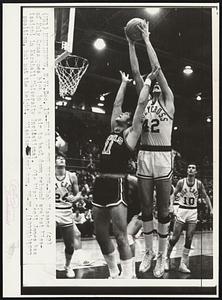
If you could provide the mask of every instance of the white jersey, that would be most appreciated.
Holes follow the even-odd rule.
[[[61,179],[56,177],[55,180],[55,196],[56,208],[61,209],[73,208],[72,207],[72,203],[69,202],[64,199],[73,192],[72,187],[73,183],[71,179],[71,173],[68,171],[66,171],[65,175]]]
[[[174,205],[179,205],[180,199],[180,193],[178,193],[175,197],[173,204]]]
[[[144,114],[144,119],[142,132],[141,137],[141,145],[156,146],[171,146],[171,136],[172,132],[173,120],[168,114],[158,100],[157,100],[154,104],[152,100],[150,101],[149,101],[146,107]]]
[[[180,193],[180,197],[179,202],[180,206],[188,208],[197,208],[197,203],[199,194],[198,189],[198,181],[196,178],[193,185],[191,186],[189,186],[187,182],[187,178],[184,178],[183,181],[183,185],[182,189]]]

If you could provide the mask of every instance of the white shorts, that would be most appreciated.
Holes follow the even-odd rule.
[[[56,226],[61,226],[65,227],[66,226],[73,226],[73,216],[72,209],[56,209]]]
[[[172,169],[172,152],[170,151],[152,151],[140,150],[138,154],[137,167],[137,177],[147,179],[152,179],[156,180],[167,179],[171,178],[173,170]]]
[[[187,223],[191,223],[196,224],[197,222],[197,209],[182,208],[179,206],[176,216],[176,221],[183,224]]]

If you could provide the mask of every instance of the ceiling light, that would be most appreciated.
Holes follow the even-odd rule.
[[[196,98],[197,101],[201,101],[202,99],[200,95],[199,94]]]
[[[97,107],[92,107],[92,112],[96,113],[105,114],[105,113],[104,109]]]
[[[211,123],[212,119],[211,121],[211,117],[207,117],[206,121],[207,123]]]
[[[68,101],[72,100],[72,97],[68,96],[65,96],[64,99]]]
[[[192,66],[185,66],[183,72],[183,73],[187,75],[191,75],[193,72],[193,71],[191,67]]]
[[[97,105],[101,107],[105,106],[104,105],[104,103],[98,103]]]
[[[106,43],[105,42],[102,38],[98,38],[94,43],[94,47],[98,50],[102,50],[106,47]]]
[[[160,8],[155,7],[151,7],[149,8],[145,8],[145,11],[151,15],[155,15],[155,14],[159,13],[160,9]]]
[[[176,126],[174,126],[174,130],[177,130],[179,128]]]
[[[100,101],[104,101],[105,99],[104,95],[101,95],[100,97]]]

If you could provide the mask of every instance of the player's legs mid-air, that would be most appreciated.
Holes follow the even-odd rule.
[[[169,214],[169,198],[171,187],[171,179],[166,179],[164,180],[159,180],[155,181],[157,202],[158,222],[157,228],[158,238],[157,261],[154,271],[154,275],[157,277],[161,277],[164,271],[165,257],[164,258],[165,253],[170,221]],[[149,270],[151,266],[154,257],[153,246],[153,232],[154,228],[153,221],[153,194],[154,184],[153,180],[150,180],[139,178],[140,193],[140,197],[142,201],[142,216],[144,233],[145,245],[145,254],[141,263],[140,268],[140,272],[145,272]]]
[[[132,278],[132,255],[130,247],[128,242],[127,235],[127,207],[122,203],[118,204],[120,205],[114,207],[106,208],[93,207],[94,222],[95,228],[96,237],[102,252],[105,260],[108,266],[111,279],[112,278],[118,278],[120,272],[118,267],[114,244],[112,242],[110,238],[110,221],[112,221],[114,235],[117,243],[119,253],[122,272],[121,273],[121,278]]]
[[[141,263],[139,269],[141,272],[145,272],[149,270],[151,266],[152,260],[155,256],[153,250],[153,228],[154,230],[153,223],[153,181],[140,178],[138,178],[139,196],[141,201],[142,215],[143,227],[143,231],[145,243],[145,254]]]

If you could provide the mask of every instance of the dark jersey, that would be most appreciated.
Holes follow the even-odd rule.
[[[100,171],[103,173],[112,173],[116,174],[123,173],[127,173],[128,166],[128,162],[130,158],[132,155],[132,153],[126,144],[126,143],[123,136],[123,132],[119,133],[114,133],[113,131],[108,137],[105,142],[105,144],[102,151],[100,165]]]

